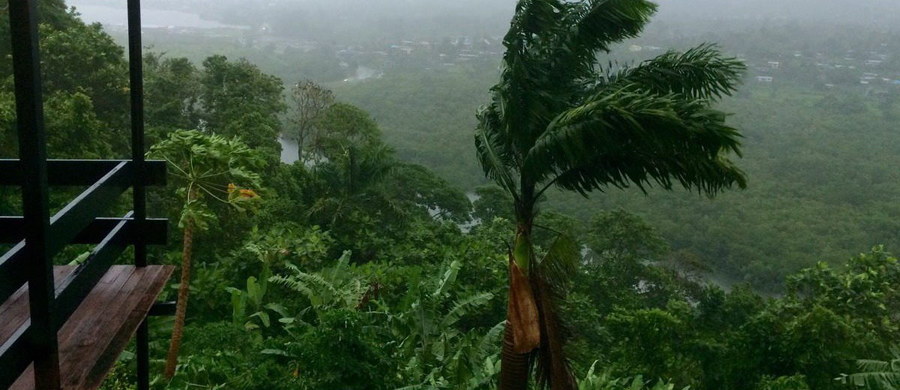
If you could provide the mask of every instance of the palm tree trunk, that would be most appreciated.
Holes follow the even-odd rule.
[[[538,381],[553,390],[577,390],[577,384],[566,359],[563,347],[563,338],[560,318],[556,308],[550,297],[551,289],[542,275],[534,273],[531,280],[540,320],[540,352],[536,360]]]
[[[165,377],[168,381],[174,376],[177,364],[178,355],[182,341],[184,325],[188,300],[188,296],[191,273],[191,260],[193,243],[194,223],[189,217],[185,222],[183,240],[183,245],[181,277],[176,307],[175,319],[170,346],[168,351],[165,369]]]
[[[527,390],[532,362],[531,355],[533,350],[540,345],[540,328],[538,311],[531,284],[527,275],[518,266],[514,254],[509,253],[509,283],[507,321],[502,348],[501,361],[501,373],[500,390]]]
[[[509,322],[507,322],[504,334],[501,353],[500,390],[527,390],[530,373],[531,364],[530,353],[516,353],[513,338],[513,331]]]

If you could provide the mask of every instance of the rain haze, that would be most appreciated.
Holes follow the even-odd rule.
[[[168,183],[148,192],[148,215],[168,219],[167,243],[151,250],[152,261],[178,270],[158,301],[177,301],[174,319],[150,319],[152,388],[300,389],[807,390],[894,390],[900,371],[900,223],[900,0],[142,0],[143,89],[130,83],[126,0],[37,0],[42,14],[41,40],[48,155],[57,160],[130,157],[130,102],[144,101],[148,158],[168,167]],[[3,39],[0,52],[0,168],[19,153],[11,42]],[[106,390],[125,390],[142,366],[127,352],[114,364]],[[17,225],[23,202],[19,193],[0,186],[0,228]],[[75,267],[96,256],[78,245],[57,255],[56,264]],[[67,189],[51,193],[49,210],[62,210]],[[20,236],[0,230],[0,249],[11,249]],[[0,34],[8,35],[7,9],[0,9]],[[0,282],[11,262],[0,256]],[[145,225],[123,219],[117,228]],[[114,221],[97,221],[92,231]]]

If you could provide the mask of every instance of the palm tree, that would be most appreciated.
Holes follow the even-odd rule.
[[[637,36],[657,8],[648,0],[520,0],[504,42],[506,49],[499,83],[492,88],[492,101],[479,111],[475,138],[478,157],[486,174],[514,198],[516,230],[509,254],[509,281],[507,326],[502,347],[501,389],[527,389],[532,363],[536,362],[539,385],[553,389],[574,389],[576,385],[564,355],[564,337],[557,304],[579,259],[577,244],[561,235],[539,259],[532,237],[538,201],[552,186],[586,195],[591,191],[636,186],[643,190],[654,185],[668,190],[679,185],[711,196],[734,185],[745,187],[745,175],[727,158],[730,153],[740,155],[740,132],[726,124],[726,114],[710,107],[715,100],[734,91],[744,67],[738,59],[724,58],[714,46],[704,45],[681,53],[671,52],[633,66],[599,66],[598,54],[606,54],[614,43]]]
[[[402,210],[395,204],[384,187],[386,182],[394,172],[397,165],[391,149],[380,144],[360,146],[353,144],[342,145],[338,147],[341,153],[332,153],[329,162],[315,165],[315,174],[321,181],[324,188],[321,195],[310,208],[309,215],[326,226],[338,226],[346,222],[356,214],[367,214],[367,212],[379,212],[389,215],[402,214]]]
[[[210,201],[228,204],[236,207],[258,199],[256,192],[246,187],[259,188],[260,176],[254,172],[261,169],[264,161],[261,155],[236,138],[229,139],[216,135],[207,135],[198,131],[179,130],[169,134],[168,138],[152,147],[148,156],[165,160],[179,186],[177,193],[184,198],[179,225],[183,230],[182,267],[173,332],[165,368],[165,378],[170,379],[174,376],[183,334],[189,291],[194,236],[196,231],[206,230],[217,217],[210,207]]]

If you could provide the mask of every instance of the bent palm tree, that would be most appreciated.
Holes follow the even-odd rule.
[[[503,341],[501,389],[526,389],[533,361],[538,364],[537,377],[542,387],[573,390],[575,383],[563,353],[564,338],[556,305],[579,259],[577,245],[561,235],[540,259],[535,252],[532,238],[537,200],[552,186],[582,194],[611,187],[625,188],[634,185],[643,190],[653,184],[669,190],[677,185],[711,195],[735,185],[745,187],[745,176],[727,157],[731,152],[740,155],[739,132],[725,123],[727,115],[710,107],[715,100],[734,91],[744,67],[737,59],[723,58],[714,46],[704,45],[682,53],[671,52],[632,67],[597,67],[597,53],[609,52],[609,45],[637,35],[655,11],[656,5],[646,0],[520,0],[504,43],[506,48],[500,82],[492,88],[492,102],[480,110],[475,136],[477,152],[485,173],[513,197],[517,229],[509,257],[510,284],[506,334]]]

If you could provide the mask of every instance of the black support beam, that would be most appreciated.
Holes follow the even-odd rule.
[[[121,163],[129,160],[47,160],[48,185],[53,186],[88,186],[93,184]],[[20,186],[24,183],[25,175],[22,164],[19,160],[5,159],[0,159],[0,186]],[[166,162],[153,160],[145,162],[143,175],[140,181],[146,186],[161,186],[166,184]]]
[[[70,242],[70,244],[99,244],[106,236],[119,222],[126,221],[129,225],[133,224],[134,218],[96,218]],[[129,228],[127,241],[133,245],[140,237],[147,245],[165,245],[168,232],[168,223],[167,219],[151,218],[146,220],[143,230]],[[23,238],[24,217],[18,217],[0,216],[0,225],[4,229],[0,231],[0,243],[5,244],[19,243]],[[4,295],[0,294],[0,302]],[[0,270],[3,266],[0,261]]]
[[[152,306],[147,316],[174,316],[176,311],[176,301],[170,301],[166,302],[158,302]]]
[[[29,304],[31,323],[27,338],[34,356],[35,384],[38,390],[51,390],[60,388],[59,358],[57,334],[54,324],[55,307],[52,253],[45,244],[50,237],[49,220],[49,198],[46,150],[46,136],[44,122],[42,87],[39,51],[38,16],[36,0],[9,0],[8,12],[12,42],[12,51],[19,152],[21,158],[23,211],[27,222],[24,227],[26,245],[22,248],[28,261],[23,267],[29,284]]]

